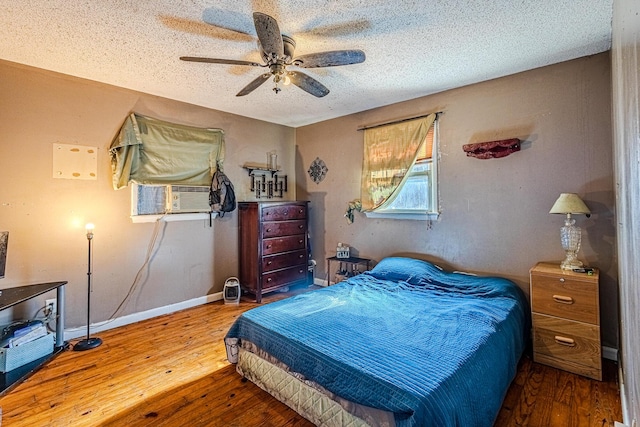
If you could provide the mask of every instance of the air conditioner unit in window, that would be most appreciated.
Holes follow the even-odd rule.
[[[132,187],[132,215],[151,215],[181,213],[210,212],[209,197],[209,186],[161,185],[142,185],[134,184]]]
[[[200,186],[190,186],[170,185],[168,188],[168,212],[173,213],[196,212],[209,212],[211,209],[209,203],[209,193],[210,187]]]

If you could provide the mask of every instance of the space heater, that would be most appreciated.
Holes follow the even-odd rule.
[[[240,299],[241,295],[241,290],[238,278],[236,277],[229,277],[225,282],[223,290],[223,298],[225,304],[239,304]]]

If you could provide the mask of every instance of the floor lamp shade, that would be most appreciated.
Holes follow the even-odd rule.
[[[561,243],[566,255],[565,259],[561,264],[561,268],[567,270],[571,270],[583,267],[583,263],[577,259],[577,254],[581,245],[581,231],[580,227],[575,226],[575,220],[570,216],[573,214],[583,214],[590,215],[590,210],[576,193],[562,193],[552,207],[549,213],[566,215],[564,226],[561,229]]]
[[[88,243],[87,284],[87,331],[86,338],[81,340],[74,345],[73,350],[80,351],[88,350],[100,346],[102,343],[102,339],[95,337],[90,337],[90,314],[92,267],[92,248],[94,233],[94,225],[90,223],[86,225],[86,235]]]

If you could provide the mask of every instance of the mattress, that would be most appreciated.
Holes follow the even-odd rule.
[[[396,426],[492,426],[523,350],[527,329],[526,300],[518,287],[507,279],[479,277],[445,272],[425,261],[402,258],[386,258],[372,270],[336,285],[249,310],[237,319],[226,336],[229,360],[234,362],[234,341],[244,347],[245,342],[273,357],[291,372],[344,400],[392,414]]]

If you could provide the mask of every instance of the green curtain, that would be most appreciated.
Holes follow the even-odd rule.
[[[114,189],[125,188],[129,183],[162,185],[167,184],[199,185],[210,186],[213,173],[223,164],[225,151],[223,130],[217,129],[199,128],[166,122],[132,113],[126,120],[111,145],[110,150],[113,185]]]
[[[400,186],[404,180],[408,171],[415,162],[425,141],[428,133],[436,118],[436,114],[431,114],[426,117],[364,130],[364,156],[361,187],[361,205],[363,211],[371,211],[382,206]]]

